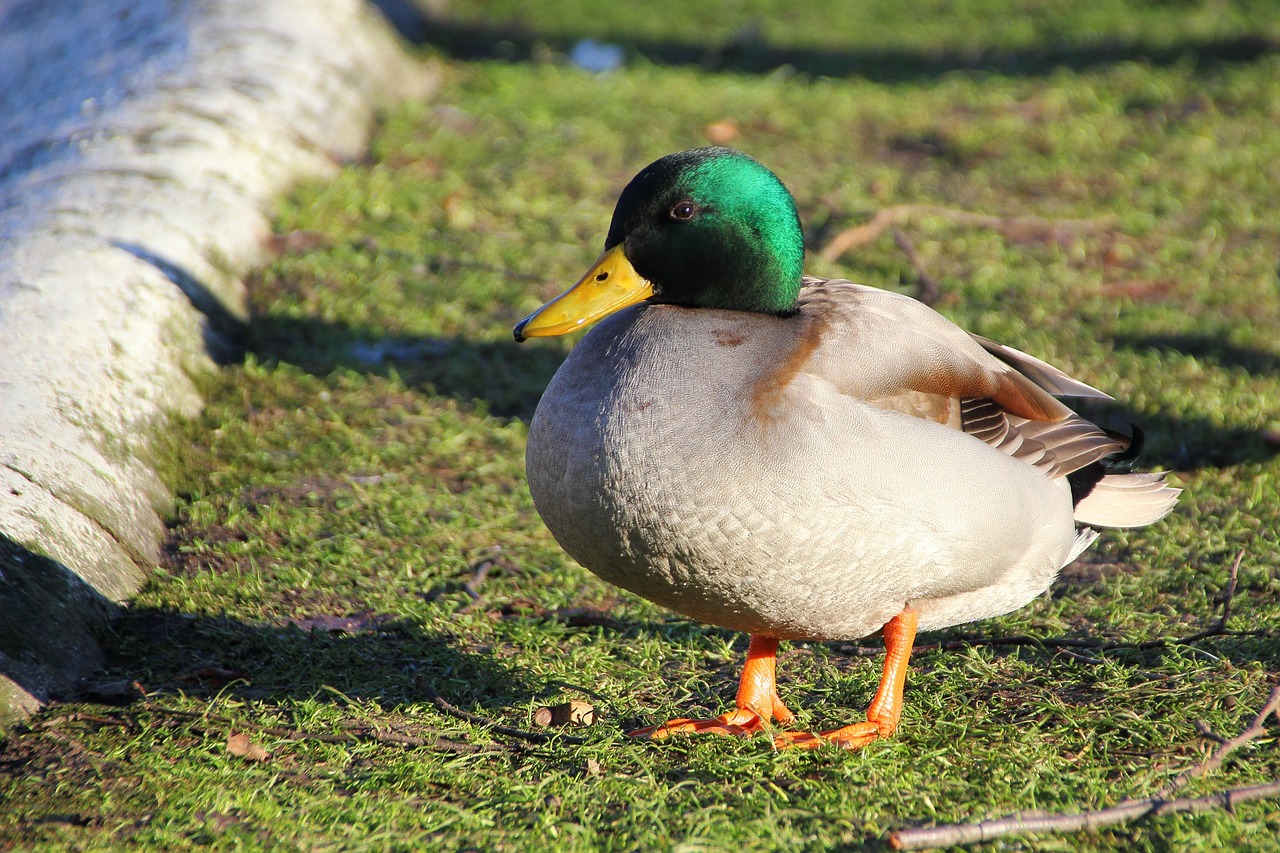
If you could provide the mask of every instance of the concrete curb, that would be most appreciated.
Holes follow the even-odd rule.
[[[194,414],[201,403],[191,376],[213,368],[213,357],[229,351],[246,306],[239,275],[262,259],[271,202],[299,178],[328,174],[362,151],[375,106],[394,98],[421,97],[432,87],[431,75],[407,56],[383,20],[360,0],[81,0],[52,4],[29,0],[0,0],[0,63],[8,79],[0,89],[0,728],[74,685],[102,662],[94,636],[111,608],[138,590],[154,566],[171,497],[151,465],[149,447],[170,414]]]

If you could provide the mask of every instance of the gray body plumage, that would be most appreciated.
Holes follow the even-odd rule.
[[[1051,446],[1032,459],[1008,437],[1027,422],[1012,416],[1004,434],[984,439],[964,432],[958,399],[930,387],[973,370],[1029,384],[1026,373],[1042,372],[1033,391],[1058,406],[1039,385],[1057,393],[1093,391],[1046,365],[1007,347],[1001,359],[936,313],[902,296],[846,283],[811,280],[799,314],[785,318],[742,312],[641,304],[604,319],[575,348],[545,391],[530,428],[526,471],[535,503],[549,529],[569,554],[602,578],[692,618],[753,634],[789,639],[852,639],[872,634],[904,608],[918,611],[920,629],[939,628],[1012,611],[1039,595],[1096,534],[1077,528],[1066,472],[1053,470]],[[1178,493],[1156,480],[1154,486],[1136,489],[1163,516]],[[1083,426],[1044,433],[1079,447],[1083,432],[1100,445],[1102,432],[1073,416]],[[1148,523],[1119,512],[1103,524]],[[1017,372],[1018,356],[1035,367]]]

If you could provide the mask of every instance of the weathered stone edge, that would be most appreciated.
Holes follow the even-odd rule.
[[[209,347],[225,346],[227,326],[246,315],[241,274],[262,260],[271,202],[298,179],[330,173],[363,150],[375,107],[390,100],[426,95],[434,77],[405,53],[386,24],[360,0],[195,0],[187,3],[86,0],[76,14],[66,4],[30,5],[10,15],[8,37],[0,36],[21,87],[24,58],[34,90],[57,78],[44,63],[72,59],[79,43],[98,51],[98,64],[132,51],[146,58],[108,80],[92,80],[105,94],[85,99],[82,115],[36,130],[21,148],[0,149],[0,200],[0,731],[101,664],[94,635],[112,607],[135,593],[154,567],[171,497],[151,464],[149,447],[170,414],[198,412],[200,401],[191,375],[214,368]],[[146,44],[111,44],[112,38],[152,40]]]

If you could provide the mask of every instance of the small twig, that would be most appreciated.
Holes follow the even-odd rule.
[[[1229,573],[1228,583],[1223,593],[1223,606],[1222,615],[1215,624],[1202,631],[1184,638],[1176,642],[1183,644],[1191,643],[1208,637],[1225,635],[1227,631],[1227,625],[1230,618],[1233,599],[1238,583],[1238,571],[1247,549],[1241,549],[1237,554]]]
[[[382,730],[363,724],[353,724],[346,727],[352,734],[351,739],[411,747],[432,747],[462,754],[472,754],[481,751],[481,747],[475,745],[438,737],[424,738],[387,730]]]
[[[479,590],[480,585],[485,581],[491,569],[497,562],[501,554],[502,546],[495,546],[487,550],[489,555],[473,563],[470,568],[471,576],[463,585],[463,589],[471,600],[460,609],[460,613],[468,611],[482,604],[484,599]]]
[[[112,718],[98,716],[81,713],[75,713],[64,719],[74,722],[86,722],[101,725],[107,725],[120,727],[128,730],[139,728],[136,720]]]
[[[449,715],[467,722],[485,726],[494,733],[538,744],[548,743],[554,740],[571,744],[583,744],[587,742],[584,738],[567,735],[559,735],[551,736],[506,726],[476,714],[464,710],[448,702],[424,678],[420,677],[415,680],[416,687],[439,709]]]
[[[893,235],[895,242],[904,253],[917,276],[919,284],[919,292],[918,299],[926,305],[933,307],[941,299],[942,291],[939,282],[928,273],[914,246],[904,232],[897,228],[893,228]]]
[[[848,252],[878,238],[885,230],[902,224],[914,216],[932,216],[967,226],[995,230],[1015,240],[1046,240],[1059,239],[1063,234],[1104,232],[1113,230],[1116,222],[1114,216],[1092,220],[1054,219],[1028,215],[1004,217],[923,204],[902,204],[884,208],[877,212],[869,222],[845,230],[836,235],[819,254],[825,261],[834,262]]]
[[[1198,812],[1213,809],[1232,809],[1238,803],[1280,795],[1280,779],[1256,786],[1230,789],[1219,793],[1195,798],[1172,798],[1173,794],[1191,780],[1218,768],[1233,751],[1264,734],[1266,720],[1273,715],[1280,717],[1280,684],[1277,684],[1251,724],[1238,735],[1221,743],[1211,756],[1199,765],[1181,773],[1154,796],[1142,799],[1127,799],[1108,808],[1071,814],[1052,815],[1037,811],[1019,812],[1006,817],[972,824],[955,824],[899,830],[889,836],[889,844],[896,850],[916,850],[984,841],[1011,834],[1062,833],[1103,827],[1176,812]]]
[[[1103,663],[1103,659],[1095,656],[1082,653],[1064,647],[1057,649],[1060,653],[1074,660],[1091,665],[1099,665]]]
[[[461,608],[458,612],[466,612],[480,604],[483,600],[483,596],[479,591],[479,586],[486,578],[490,568],[493,564],[493,560],[484,560],[477,564],[471,576],[463,585],[463,589],[471,600]]]
[[[1236,805],[1253,800],[1280,795],[1280,779],[1259,785],[1230,789],[1219,793],[1196,798],[1182,798],[1171,800],[1156,797],[1140,800],[1128,800],[1106,809],[1069,815],[1039,815],[1031,813],[1020,813],[1004,818],[973,824],[948,825],[929,828],[899,830],[890,835],[889,843],[895,850],[918,850],[985,841],[1012,834],[1060,833],[1099,828],[1132,821],[1144,817],[1154,817],[1177,812],[1197,812],[1219,809],[1233,810]]]
[[[103,757],[100,753],[88,749],[84,744],[55,728],[47,726],[43,728],[45,735],[60,743],[63,743],[71,748],[70,755],[88,754],[99,758]]]
[[[1193,726],[1200,735],[1219,744],[1225,744],[1228,739],[1223,737],[1212,730],[1205,721],[1198,719],[1193,722]]]
[[[1227,740],[1215,735],[1212,737],[1219,742],[1219,746],[1208,759],[1199,765],[1184,771],[1168,783],[1156,796],[1160,797],[1168,797],[1184,786],[1191,779],[1198,778],[1219,768],[1228,756],[1237,749],[1255,739],[1266,734],[1265,724],[1268,718],[1275,714],[1280,721],[1280,682],[1272,690],[1268,698],[1249,726],[1234,737]]]

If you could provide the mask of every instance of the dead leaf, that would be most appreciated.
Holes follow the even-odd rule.
[[[612,601],[603,607],[570,607],[558,608],[548,614],[549,618],[563,623],[571,627],[588,627],[595,626],[619,630],[623,627],[621,622],[611,614],[610,608],[617,602]]]
[[[602,772],[602,767],[600,763],[593,758],[588,758],[586,761],[585,770],[588,776],[599,776]]]
[[[539,708],[534,714],[534,723],[542,727],[567,725],[584,726],[595,725],[599,720],[599,716],[593,707],[589,703],[577,700]]]
[[[230,754],[252,761],[267,761],[270,757],[270,753],[263,747],[252,742],[248,734],[233,732],[228,735],[227,742],[227,749]]]
[[[725,118],[707,125],[704,130],[709,141],[716,145],[727,145],[739,135],[739,126],[737,121],[731,118]]]
[[[1116,298],[1127,299],[1135,302],[1160,300],[1166,298],[1178,288],[1178,281],[1170,279],[1131,279],[1122,281],[1112,282],[1103,284],[1100,290],[1103,296],[1110,298]]]

